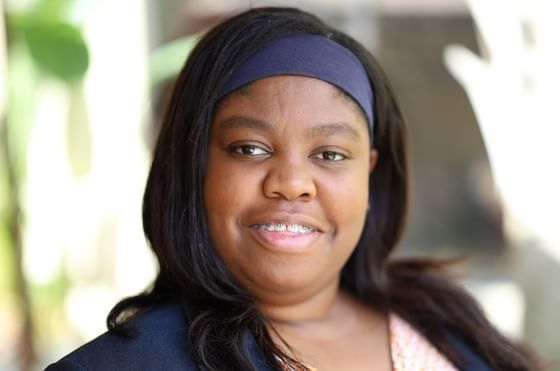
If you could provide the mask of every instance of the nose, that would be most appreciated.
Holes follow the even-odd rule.
[[[309,202],[315,198],[317,191],[315,182],[313,176],[303,163],[292,160],[280,160],[272,164],[264,180],[263,188],[265,196],[269,198],[275,198],[290,201],[300,200]]]

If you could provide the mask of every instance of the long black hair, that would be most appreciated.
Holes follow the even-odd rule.
[[[293,363],[294,355],[284,353],[273,341],[267,329],[266,319],[258,309],[253,298],[233,277],[211,247],[203,203],[203,187],[207,158],[209,133],[218,93],[233,71],[249,56],[268,42],[296,32],[316,34],[332,39],[352,51],[363,62],[375,94],[375,128],[373,145],[380,153],[376,169],[369,177],[370,206],[363,233],[356,248],[342,271],[341,286],[365,303],[385,312],[397,313],[412,325],[454,363],[460,364],[461,359],[449,342],[449,334],[458,337],[486,360],[493,368],[501,370],[529,370],[535,368],[532,359],[519,348],[499,334],[486,320],[476,302],[462,289],[446,278],[441,271],[443,264],[430,260],[389,260],[390,255],[401,237],[407,213],[409,178],[408,174],[406,132],[403,116],[388,81],[376,60],[363,46],[348,36],[328,26],[313,15],[296,9],[267,7],[252,9],[229,19],[210,30],[196,45],[176,81],[162,123],[144,196],[143,214],[144,232],[159,263],[159,271],[153,286],[144,293],[123,300],[114,307],[107,319],[109,330],[122,333],[128,319],[137,312],[172,301],[180,303],[191,322],[187,335],[193,357],[209,370],[245,370],[255,370],[249,351],[252,340],[271,369],[281,370],[277,357]]]

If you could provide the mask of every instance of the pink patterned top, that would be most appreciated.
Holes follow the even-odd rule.
[[[396,314],[391,313],[389,316],[389,327],[391,355],[394,371],[431,371],[435,370],[440,371],[457,371],[457,369],[432,345],[418,332]]]
[[[413,328],[405,321],[395,314],[391,313],[389,316],[389,324],[390,346],[392,365],[393,371],[458,371],[446,358],[417,331]],[[318,369],[307,365],[290,365],[283,362],[279,359],[280,364],[283,366],[285,371],[299,371],[303,370],[318,371]]]

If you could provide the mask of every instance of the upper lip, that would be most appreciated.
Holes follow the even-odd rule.
[[[269,223],[279,224],[280,223],[293,224],[297,224],[306,226],[310,227],[319,232],[324,232],[325,229],[322,223],[318,222],[316,219],[305,214],[284,212],[276,212],[272,213],[268,213],[256,216],[251,218],[248,222],[248,226],[251,226]]]

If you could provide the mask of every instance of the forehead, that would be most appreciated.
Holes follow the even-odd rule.
[[[345,122],[356,127],[360,132],[365,131],[367,137],[369,132],[367,121],[362,111],[354,100],[337,87],[327,82],[311,77],[288,75],[282,75],[263,78],[253,82],[231,93],[220,102],[215,113],[215,121],[219,121],[229,115],[244,114],[253,115],[261,119],[274,123],[280,121],[304,121],[310,123]]]

